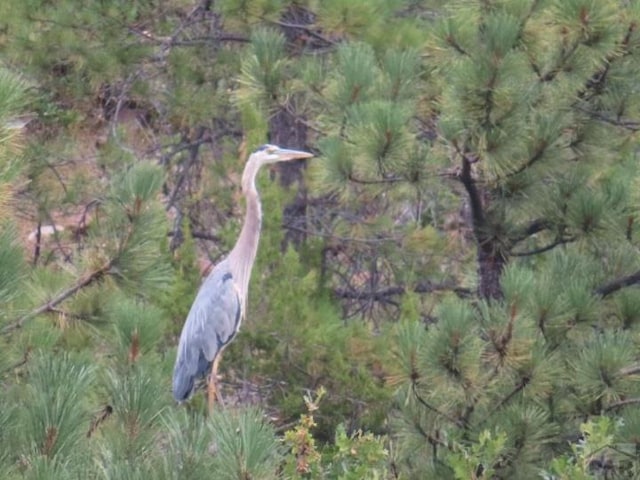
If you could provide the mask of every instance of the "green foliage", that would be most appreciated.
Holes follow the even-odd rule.
[[[465,479],[477,477],[483,477],[492,478],[496,473],[494,466],[498,463],[505,449],[506,436],[502,433],[497,433],[494,437],[490,432],[485,430],[480,434],[476,443],[472,444],[469,450],[463,448],[451,454],[447,459],[450,464],[456,479]]]
[[[105,371],[104,389],[113,413],[102,433],[104,440],[101,456],[101,463],[105,469],[114,462],[131,466],[135,464],[146,465],[154,459],[157,432],[156,428],[161,422],[161,415],[169,400],[166,384],[160,382],[155,371],[143,364],[138,364],[129,368]]]
[[[120,174],[115,176],[113,182],[114,190],[112,194],[114,198],[125,204],[129,203],[135,207],[135,203],[148,202],[156,196],[164,180],[163,173],[161,169],[150,164],[140,163],[124,171]]]
[[[12,442],[16,434],[14,421],[17,413],[13,408],[0,412],[0,452],[0,473],[5,478],[10,478],[10,474],[14,469],[11,456],[12,450]]]
[[[106,321],[110,327],[105,333],[107,339],[113,343],[115,356],[118,360],[124,363],[137,361],[139,356],[146,356],[155,351],[156,347],[160,343],[166,327],[163,313],[158,307],[140,302],[118,293],[112,296],[106,306]]]
[[[363,478],[380,479],[388,478],[389,473],[387,465],[388,455],[382,439],[371,434],[358,431],[351,435],[347,434],[344,425],[339,425],[336,429],[335,447],[337,451],[329,456],[330,460],[329,477],[346,480],[355,480]]]
[[[0,1],[0,217],[0,384],[0,478],[41,478],[223,478],[585,478],[638,477],[640,426],[638,258],[640,185],[637,157],[640,10],[636,2],[577,0],[422,1],[342,0],[295,2],[279,0],[55,2]],[[304,179],[277,167],[298,191],[282,193],[273,173],[257,179],[264,206],[263,232],[241,333],[225,353],[220,384],[227,404],[206,418],[200,392],[187,406],[171,407],[170,378],[178,332],[199,284],[203,264],[223,258],[235,240],[243,212],[239,180],[247,150],[276,137],[317,153]],[[294,210],[298,218],[284,226],[300,238],[283,249],[283,224]]]
[[[7,222],[8,212],[10,208],[11,184],[24,166],[20,161],[20,153],[23,146],[21,134],[23,128],[22,121],[18,116],[23,113],[27,103],[27,84],[24,80],[0,65],[0,224],[3,230],[1,241],[4,245],[4,253],[0,252],[0,256],[4,257],[0,262],[0,267],[3,271],[4,278],[0,280],[0,299],[8,300],[10,278],[19,279],[20,274],[18,270],[20,257],[11,244],[11,237],[14,231],[13,226]]]
[[[393,1],[375,0],[371,1],[359,0],[348,2],[342,2],[338,0],[329,0],[318,3],[319,24],[329,31],[354,39],[365,38],[370,42],[380,41],[379,34],[387,29],[385,22],[393,21],[393,13],[402,6],[403,2],[399,1]],[[396,35],[401,32],[394,32]]]
[[[29,373],[27,389],[19,395],[26,406],[21,415],[22,428],[18,433],[25,446],[21,453],[26,456],[28,468],[33,468],[33,475],[37,478],[41,477],[40,468],[55,469],[74,458],[79,459],[79,446],[86,432],[84,427],[87,419],[87,409],[83,399],[86,391],[92,381],[93,369],[64,355],[59,356],[43,353],[35,358]]]
[[[345,327],[338,319],[335,311],[324,296],[316,296],[317,280],[314,270],[308,271],[297,253],[291,248],[275,262],[269,252],[269,247],[276,249],[280,242],[272,242],[268,231],[261,246],[258,262],[268,261],[271,273],[269,282],[255,281],[251,288],[261,294],[259,298],[252,296],[253,315],[246,320],[250,327],[243,330],[237,342],[230,350],[238,351],[247,339],[259,372],[268,373],[276,381],[289,383],[289,389],[272,392],[272,400],[282,408],[285,418],[296,418],[305,408],[300,399],[300,390],[325,388],[328,393],[325,403],[327,407],[315,417],[319,427],[316,435],[324,440],[331,438],[335,427],[351,414],[354,427],[381,428],[389,395],[381,379],[371,376],[384,361],[384,339],[372,337],[368,327],[356,321]],[[277,294],[283,290],[287,292],[287,297]],[[358,415],[354,414],[353,408],[358,408]],[[245,364],[246,369],[253,364]]]
[[[0,65],[0,207],[6,208],[7,194],[5,182],[13,180],[20,169],[21,165],[17,160],[22,146],[21,137],[21,132],[23,128],[23,120],[18,117],[24,110],[28,103],[26,92],[29,85],[21,78]],[[5,219],[5,214],[0,214],[0,220]]]
[[[632,478],[638,475],[638,467],[636,461],[631,464],[637,455],[633,445],[621,443],[616,439],[616,435],[624,424],[624,420],[605,417],[598,417],[581,425],[580,439],[571,444],[571,452],[556,458],[552,461],[549,467],[540,474],[545,480],[568,479],[574,480],[601,479],[608,478],[611,472],[618,472],[622,475]]]
[[[282,34],[273,30],[257,29],[252,32],[251,43],[251,53],[245,57],[241,67],[241,74],[239,81],[242,88],[238,90],[237,98],[240,103],[256,103],[261,106],[263,111],[270,107],[274,101],[281,95],[280,89],[283,81],[284,70],[287,64],[284,49],[285,40]]]
[[[190,231],[189,225],[185,221],[182,227],[183,229],[184,241],[178,250],[176,251],[171,259],[171,264],[173,272],[171,283],[166,290],[157,292],[157,295],[153,295],[153,300],[155,304],[159,305],[171,320],[174,326],[174,330],[179,331],[188,312],[200,282],[200,273],[197,267],[196,258],[196,247]]]
[[[274,435],[273,428],[265,421],[261,412],[253,409],[245,409],[238,411],[227,410],[215,412],[211,420],[211,427],[215,433],[214,446],[215,453],[213,467],[219,478],[231,480],[242,478],[268,479],[276,478],[276,472],[280,459],[279,444]]]
[[[345,109],[353,104],[367,100],[376,77],[371,74],[376,71],[375,58],[373,49],[369,45],[362,43],[346,43],[337,51],[336,65],[337,69],[335,75],[330,84],[329,88],[335,89],[331,96],[332,103],[341,109]]]
[[[56,6],[37,0],[30,2],[8,2],[3,17],[9,30],[7,35],[14,40],[10,43],[9,56],[15,63],[20,52],[29,52],[31,67],[44,73],[43,78],[52,81],[54,85],[75,93],[86,93],[88,88],[95,87],[99,82],[117,78],[127,70],[127,66],[133,64],[147,52],[147,47],[141,43],[119,45],[113,41],[122,38],[121,22],[130,22],[150,7],[144,2],[114,2],[87,9],[80,9],[78,2],[68,1]],[[66,74],[79,74],[85,75],[86,83],[69,82]],[[27,12],[37,11],[41,14],[26,22]],[[90,33],[87,29],[88,25],[94,26],[94,34]]]
[[[21,249],[18,244],[17,234],[13,225],[5,223],[0,232],[0,300],[4,303],[8,303],[18,295],[18,290],[25,278],[25,267]]]
[[[116,280],[125,288],[135,288],[140,296],[145,296],[166,288],[169,281],[169,269],[166,257],[158,253],[165,237],[166,221],[155,199],[163,180],[162,171],[157,167],[142,163],[133,166],[113,179],[113,192],[105,206],[106,216],[95,235],[108,234],[113,240],[105,252]]]
[[[285,478],[333,478],[346,480],[365,478],[377,479],[388,478],[387,461],[388,454],[382,439],[371,434],[358,431],[350,435],[346,431],[345,427],[342,423],[336,427],[336,433],[332,444],[327,444],[321,452],[317,447],[313,432],[316,426],[314,415],[318,412],[326,390],[320,388],[313,398],[309,395],[304,397],[307,412],[301,415],[299,420],[295,427],[285,432],[284,438],[285,444],[289,450],[289,454],[285,460],[283,471]]]
[[[565,326],[561,352],[545,346],[544,337],[538,336],[533,319],[515,303],[503,306],[480,306],[479,312],[468,309],[462,301],[443,303],[437,313],[438,323],[426,331],[414,323],[403,324],[397,334],[398,363],[409,387],[399,398],[404,416],[398,431],[399,451],[410,452],[422,440],[421,454],[432,459],[414,468],[434,468],[438,458],[444,457],[456,478],[465,478],[460,469],[475,469],[479,465],[507,478],[532,478],[539,466],[547,462],[560,437],[569,435],[578,427],[572,419],[578,412],[595,415],[615,409],[638,393],[638,379],[626,373],[626,368],[635,361],[634,347],[628,333],[621,331],[595,332],[591,329],[583,333]],[[493,457],[480,459],[486,453],[480,447],[495,431],[503,436],[499,450],[491,449]],[[484,430],[489,423],[493,432]],[[515,272],[507,276],[514,280]],[[434,445],[429,449],[424,441]]]
[[[0,118],[3,118],[2,132],[16,128],[11,125],[7,125],[12,116],[23,112],[24,109],[28,102],[26,93],[27,89],[27,85],[24,80],[6,68],[0,68]],[[8,138],[3,135],[0,139],[0,143],[4,144]]]
[[[260,0],[256,1],[234,0],[225,0],[221,2],[221,11],[231,19],[244,22],[251,24],[262,18],[269,19],[277,18],[277,14],[281,12],[283,5],[282,0]]]
[[[184,408],[179,411],[167,411],[162,417],[169,435],[169,454],[165,460],[165,467],[167,474],[167,478],[184,479],[199,479],[211,473],[214,463],[214,433],[210,424],[202,418],[188,413]]]

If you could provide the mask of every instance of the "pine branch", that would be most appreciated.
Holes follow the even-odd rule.
[[[426,440],[427,440],[432,447],[433,451],[432,453],[434,458],[438,457],[437,456],[437,447],[442,446],[448,449],[451,449],[451,445],[436,436],[434,436],[425,430],[418,422],[414,420],[413,425],[417,432]]]
[[[533,221],[528,225],[516,236],[511,240],[512,246],[542,231],[550,229],[552,227],[552,223],[546,219],[540,218]]]
[[[633,375],[640,373],[640,364],[636,365],[635,365],[623,368],[619,371],[619,374],[624,376]]]
[[[616,409],[621,408],[625,406],[630,405],[640,404],[640,398],[636,397],[618,401],[611,404],[604,408],[604,411],[607,412]]]
[[[25,322],[40,314],[54,311],[58,305],[84,288],[94,283],[102,278],[108,273],[112,265],[111,261],[104,264],[103,266],[83,277],[71,287],[65,290],[44,304],[19,318],[13,322],[7,325],[0,330],[0,335],[6,335],[17,329],[21,329]]]
[[[210,241],[215,242],[220,242],[221,240],[219,236],[207,233],[206,232],[192,231],[191,233],[191,237],[197,239]],[[167,237],[175,237],[177,232],[171,231],[167,233]]]
[[[217,139],[218,135],[212,136],[209,131],[207,135],[202,135],[198,136],[196,140],[192,141],[188,141],[183,137],[179,143],[173,145],[173,148],[168,152],[163,154],[160,159],[158,163],[164,166],[169,165],[171,158],[185,150],[190,150],[203,144]],[[162,148],[168,148],[166,147],[159,147]]]
[[[634,285],[640,284],[640,270],[634,273],[614,280],[604,284],[599,287],[595,290],[595,294],[600,296],[605,297],[623,288]]]
[[[27,364],[31,356],[31,348],[27,348],[24,353],[22,359],[11,365],[5,369],[1,371],[0,372],[1,376],[2,375],[11,371],[15,370],[15,369]]]
[[[592,75],[586,83],[583,89],[578,93],[578,97],[584,99],[589,100],[598,94],[602,93],[605,84],[613,62],[617,59],[629,54],[629,46],[631,39],[631,37],[637,26],[635,22],[631,22],[628,27],[624,37],[619,43],[619,48],[615,49],[605,57],[605,65],[599,70]],[[588,91],[595,92],[588,97],[586,95]]]
[[[418,402],[428,409],[441,416],[447,420],[460,428],[466,428],[467,426],[462,422],[450,416],[431,405],[422,398],[417,391],[415,381],[412,384],[412,390],[414,395]]]
[[[324,233],[314,230],[307,229],[292,225],[282,225],[283,229],[298,231],[308,235],[341,242],[346,242],[366,244],[373,244],[375,245],[385,243],[394,242],[396,243],[400,241],[400,237],[361,238],[340,236],[328,233]]]
[[[57,308],[53,308],[48,311],[48,312],[57,314],[60,316],[77,320],[85,321],[89,321],[90,317],[86,315],[82,315],[62,310],[62,309]]]
[[[491,126],[491,115],[493,111],[494,107],[494,98],[493,96],[495,84],[498,76],[498,72],[496,68],[492,73],[491,78],[488,80],[484,97],[484,117],[482,122],[482,126],[486,129],[489,129]]]
[[[369,185],[384,184],[388,184],[401,182],[406,181],[403,177],[387,177],[379,179],[362,179],[356,178],[353,174],[349,174],[348,179],[350,181],[357,184]]]
[[[54,311],[58,305],[84,288],[98,281],[110,272],[125,250],[128,246],[134,232],[134,226],[130,222],[124,234],[120,239],[116,254],[99,268],[82,277],[71,287],[65,290],[49,301],[0,329],[0,335],[6,335],[22,327],[25,322],[41,314]],[[142,205],[142,203],[138,197],[133,207],[133,211],[130,215],[139,215]]]
[[[303,117],[305,116],[298,114],[292,106],[291,102],[279,102],[277,107],[284,110],[293,118],[294,118],[296,123],[301,123],[305,127],[323,136],[327,136],[330,134],[323,130],[322,130],[317,126],[310,121],[309,121]],[[322,96],[322,92],[317,92],[313,91],[320,96]]]
[[[510,255],[515,256],[529,256],[539,254],[551,250],[556,247],[565,244],[570,243],[576,240],[575,236],[565,239],[559,238],[547,245],[533,249],[533,250],[522,252],[511,252]]]
[[[407,293],[407,288],[403,286],[392,286],[383,289],[366,291],[358,290],[349,290],[341,288],[335,288],[334,293],[337,297],[345,299],[374,300],[386,302],[388,297],[398,295],[403,295]],[[466,288],[457,286],[450,282],[438,283],[434,283],[430,281],[423,281],[416,284],[413,288],[409,290],[415,293],[431,293],[441,291],[452,291],[457,294],[460,298],[466,298],[472,295],[472,291]]]
[[[545,152],[549,142],[540,141],[533,153],[527,161],[515,170],[505,175],[506,178],[508,178],[519,174],[528,169],[540,160],[543,156]]]
[[[496,405],[486,417],[483,421],[487,419],[495,413],[501,410],[503,406],[509,402],[531,382],[531,378],[527,376],[522,377],[520,381],[509,394],[496,404]]]
[[[169,199],[165,207],[166,211],[169,211],[173,206],[181,189],[183,184],[186,180],[188,175],[191,171],[191,168],[196,165],[199,159],[199,149],[205,138],[206,129],[200,126],[197,130],[195,141],[190,142],[185,139],[185,141],[188,145],[189,157],[183,166],[176,182],[173,190],[169,196]]]
[[[313,37],[331,46],[339,44],[337,42],[318,33],[312,29],[309,25],[289,23],[275,20],[270,22],[283,28],[292,29],[296,29],[301,30]]]
[[[192,37],[187,40],[177,40],[177,34],[170,36],[158,36],[146,30],[131,27],[127,27],[129,32],[140,37],[146,41],[150,41],[159,46],[165,47],[188,46],[194,46],[206,44],[215,44],[221,42],[229,42],[250,43],[250,38],[244,35],[221,31],[216,32],[212,35],[200,36],[196,36]]]
[[[455,51],[461,54],[466,56],[469,55],[467,51],[458,43],[452,35],[448,35],[445,39],[447,44],[452,47]]]
[[[113,407],[107,404],[92,421],[89,429],[86,435],[87,438],[89,438],[95,433],[102,423],[110,417],[113,412]]]
[[[575,106],[576,109],[586,114],[592,118],[599,121],[615,126],[621,127],[630,131],[636,132],[640,130],[640,121],[618,118],[612,118],[605,115],[601,113],[589,110],[585,108],[579,106]]]
[[[553,81],[556,77],[565,67],[568,62],[577,50],[582,43],[578,41],[571,45],[568,49],[563,47],[563,51],[560,56],[557,62],[547,73],[543,73],[539,71],[537,66],[533,68],[538,75],[539,81],[545,83]]]
[[[472,291],[466,288],[457,286],[451,282],[435,283],[427,280],[423,282],[419,282],[414,289],[414,293],[430,293],[438,291],[452,291],[462,298],[470,297],[472,295]]]

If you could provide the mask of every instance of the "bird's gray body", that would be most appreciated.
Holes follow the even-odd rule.
[[[207,277],[201,286],[184,325],[179,342],[173,378],[173,393],[176,400],[184,401],[191,395],[196,378],[205,376],[210,370],[212,361],[233,338],[239,329],[242,317],[242,301],[239,296],[229,264],[227,260],[222,260]]]

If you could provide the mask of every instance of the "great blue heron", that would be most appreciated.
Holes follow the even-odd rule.
[[[261,204],[255,184],[256,175],[262,165],[285,161],[313,157],[310,153],[282,148],[268,144],[260,147],[248,158],[242,177],[242,191],[246,199],[246,210],[245,219],[237,242],[227,257],[214,267],[201,286],[189,312],[180,337],[173,377],[173,393],[176,400],[180,402],[186,400],[192,393],[196,378],[204,376],[210,371],[208,382],[208,400],[209,410],[213,407],[214,397],[217,393],[216,385],[218,364],[222,351],[234,338],[246,313],[247,297],[250,275],[257,251],[261,225]]]

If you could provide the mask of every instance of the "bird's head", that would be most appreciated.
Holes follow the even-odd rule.
[[[271,164],[286,161],[313,157],[313,154],[304,151],[281,148],[275,145],[266,144],[259,147],[250,157],[260,165]]]

